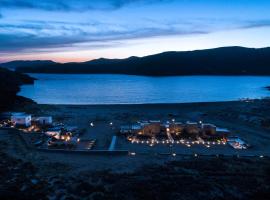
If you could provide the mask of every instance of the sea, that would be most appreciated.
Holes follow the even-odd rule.
[[[33,85],[22,85],[19,95],[32,99],[38,103],[43,104],[71,104],[78,105],[85,104],[89,105],[104,104],[142,104],[165,103],[209,102],[228,101],[237,100],[245,98],[261,98],[270,97],[270,92],[264,88],[270,85],[270,76],[179,76],[157,77],[129,75],[105,74],[28,74],[37,79]]]

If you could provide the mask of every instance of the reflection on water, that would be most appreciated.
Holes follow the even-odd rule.
[[[34,85],[24,85],[19,95],[21,95],[32,99],[39,103],[50,104],[112,104],[155,103],[170,103],[193,102],[225,101],[232,100],[236,100],[240,98],[258,98],[268,96],[270,93],[262,87],[270,85],[270,77],[250,76],[186,76],[164,77],[153,77],[122,75],[107,75],[55,74],[29,74],[38,79]]]

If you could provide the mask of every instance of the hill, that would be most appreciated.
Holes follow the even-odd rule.
[[[202,50],[178,52],[168,52],[142,57],[132,57],[124,59],[107,59],[103,58],[86,62],[78,63],[67,63],[63,64],[50,62],[51,63],[39,66],[34,64],[25,66],[23,61],[21,65],[17,65],[16,69],[21,72],[34,73],[78,73],[101,74],[121,74],[144,75],[157,76],[180,75],[270,75],[270,48],[262,48],[258,49],[239,47],[222,47],[220,48]],[[2,66],[6,66],[6,64],[2,64]]]
[[[24,101],[30,101],[22,97],[18,97],[16,94],[20,91],[20,86],[23,84],[32,84],[34,81],[34,79],[27,75],[26,75],[8,70],[9,69],[0,68],[0,111],[6,110],[12,106],[16,103]]]
[[[13,70],[17,69],[21,67],[33,67],[33,66],[37,67],[48,66],[53,64],[57,64],[55,62],[48,60],[35,60],[31,61],[23,60],[15,60],[17,61],[12,61],[0,64],[1,67],[7,68]]]

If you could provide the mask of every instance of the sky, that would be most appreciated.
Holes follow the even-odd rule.
[[[12,60],[53,60],[59,62],[77,62],[86,61],[102,57],[109,58],[125,58],[131,56],[143,56],[168,51],[182,51],[212,48],[226,46],[240,46],[258,48],[270,46],[270,0],[265,0],[0,0],[0,63]]]

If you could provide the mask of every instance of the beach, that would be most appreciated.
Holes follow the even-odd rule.
[[[270,155],[270,149],[269,145],[270,140],[269,129],[269,100],[248,100],[227,102],[199,103],[169,104],[122,105],[46,105],[36,104],[28,105],[20,110],[37,115],[53,116],[54,121],[65,124],[69,126],[75,126],[85,131],[80,139],[95,139],[96,143],[93,150],[108,150],[113,136],[117,135],[117,140],[115,146],[115,150],[126,150],[130,152],[136,152],[136,156],[131,156],[121,155],[117,156],[109,155],[86,155],[66,153],[46,152],[36,152],[32,150],[36,156],[41,158],[41,162],[58,162],[76,167],[77,170],[82,169],[96,170],[96,168],[101,169],[109,169],[119,171],[131,171],[146,164],[156,163],[161,164],[168,161],[180,159],[185,155],[190,156],[196,154],[208,156],[211,155],[228,155],[233,156],[237,155],[250,156]],[[151,147],[145,144],[132,144],[127,141],[126,138],[118,135],[119,127],[124,124],[135,122],[141,120],[168,120],[175,119],[182,122],[189,121],[201,121],[214,124],[218,127],[229,129],[232,136],[240,136],[252,146],[246,150],[236,150],[231,147],[214,145],[209,149],[199,145],[189,148],[179,145],[170,146],[161,144]],[[94,128],[90,126],[91,122],[95,124]],[[170,156],[175,152],[178,156]],[[113,126],[109,125],[113,122]]]
[[[71,197],[75,198],[89,192],[95,195],[113,199],[126,198],[135,192],[139,196],[145,194],[152,196],[145,191],[139,192],[132,183],[143,184],[145,188],[153,187],[157,189],[161,185],[177,181],[181,184],[189,184],[194,189],[207,180],[208,187],[207,191],[211,192],[223,188],[221,194],[235,199],[240,191],[243,198],[257,193],[257,189],[247,190],[251,181],[263,186],[262,191],[267,191],[267,176],[263,176],[268,172],[270,149],[269,121],[270,99],[252,100],[245,99],[241,101],[202,103],[168,104],[124,105],[51,105],[31,104],[24,107],[16,108],[16,111],[21,111],[35,115],[48,115],[53,117],[54,121],[71,126],[76,126],[84,131],[81,139],[96,139],[97,143],[92,150],[108,150],[113,136],[117,136],[115,150],[126,150],[137,153],[133,155],[107,155],[67,152],[54,152],[40,151],[35,148],[27,146],[21,136],[14,131],[0,130],[1,155],[5,161],[1,164],[1,168],[10,170],[11,175],[4,179],[2,183],[7,185],[6,181],[15,180],[19,191],[29,188],[39,188],[33,195],[37,197],[47,196]],[[145,144],[131,144],[123,137],[118,134],[117,127],[123,124],[148,119],[168,120],[173,119],[180,121],[203,121],[215,124],[216,126],[229,129],[232,135],[236,135],[244,139],[252,146],[247,150],[236,150],[228,146],[213,146],[209,148],[194,145],[190,148],[183,146],[158,145],[151,147]],[[188,199],[196,199],[187,187],[183,187],[180,189]],[[13,178],[14,170],[21,169],[25,171],[25,175],[19,179]],[[156,180],[159,184],[150,185],[141,179],[141,177],[151,180]],[[162,193],[170,196],[176,188],[171,187]],[[120,196],[112,196],[121,188]],[[234,180],[233,185],[229,184],[228,180]],[[27,138],[32,133],[24,133]],[[239,188],[232,193],[233,187]],[[112,183],[119,179],[118,184]],[[92,128],[89,123],[95,124]],[[201,197],[206,197],[203,192]],[[125,180],[129,180],[127,186]],[[217,194],[211,194],[214,198]]]

